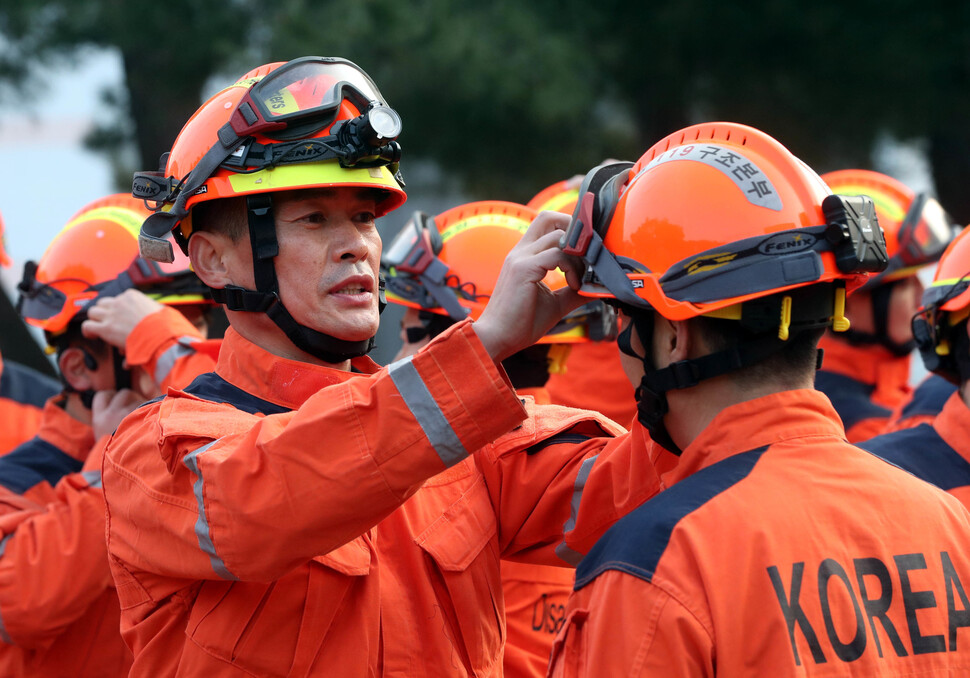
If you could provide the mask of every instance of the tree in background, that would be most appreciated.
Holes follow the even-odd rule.
[[[153,168],[187,117],[200,103],[203,88],[213,74],[238,75],[254,64],[312,54],[347,56],[370,73],[406,123],[402,138],[408,165],[420,159],[432,161],[474,197],[525,200],[548,183],[585,170],[605,157],[634,159],[654,141],[673,130],[703,119],[741,120],[772,133],[819,172],[849,166],[869,167],[874,140],[887,133],[904,140],[925,139],[940,200],[962,224],[970,221],[970,192],[963,188],[970,171],[970,129],[962,120],[970,105],[970,3],[917,4],[911,0],[820,0],[814,3],[677,0],[631,3],[621,0],[550,0],[474,2],[467,0],[357,0],[350,2],[283,0],[257,6],[253,0],[231,0],[215,3],[180,0],[145,5],[114,0],[1,0],[0,33],[8,43],[0,58],[0,80],[23,80],[26,64],[67,58],[84,45],[114,46],[121,50],[127,91],[113,96],[124,115],[91,137],[106,150],[132,137],[140,154],[138,169]]]

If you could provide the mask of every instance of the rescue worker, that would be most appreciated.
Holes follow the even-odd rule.
[[[551,402],[562,405],[595,410],[624,425],[630,425],[636,414],[634,391],[623,368],[615,341],[606,336],[599,340],[574,345],[567,358],[563,369],[551,374],[546,386]],[[538,193],[526,204],[537,211],[550,210],[572,215],[575,208],[583,177],[579,176],[553,184]]]
[[[47,400],[39,433],[0,460],[0,484],[17,493],[39,492],[42,498],[65,474],[79,472],[95,442],[113,431],[122,417],[142,401],[157,394],[175,360],[191,350],[191,343],[202,339],[200,331],[175,309],[166,308],[137,289],[157,290],[156,296],[167,304],[207,304],[198,282],[182,262],[183,274],[163,273],[138,257],[137,233],[142,220],[148,213],[142,203],[122,193],[95,200],[78,211],[53,240],[37,263],[26,262],[18,308],[27,323],[43,329],[51,350],[55,352],[64,387],[63,392]],[[134,350],[125,356],[123,340],[120,350],[97,338],[100,327],[115,325],[115,334],[131,340]],[[120,295],[106,306],[119,309],[108,324],[95,320],[104,317],[105,297]],[[97,391],[113,393],[104,410],[92,408]],[[132,332],[136,324],[151,315],[141,333]],[[203,368],[213,364],[209,357]],[[85,333],[84,322],[91,328]]]
[[[970,233],[964,229],[944,252],[937,268],[933,282],[924,292],[922,309],[913,317],[913,332],[925,365],[937,379],[945,380],[954,389],[936,417],[929,422],[879,436],[859,444],[864,448],[956,496],[966,506],[970,507],[970,371],[970,340],[967,320],[970,315]]]
[[[133,192],[161,207],[142,226],[142,254],[164,259],[172,254],[162,237],[173,229],[197,273],[227,310],[229,324],[215,370],[126,417],[108,444],[103,467],[109,558],[123,608],[122,632],[135,656],[131,676],[342,675],[500,676],[505,617],[498,558],[519,557],[551,564],[589,548],[605,520],[584,507],[614,515],[658,488],[647,462],[595,463],[591,455],[612,446],[621,428],[594,413],[521,403],[498,364],[537,340],[583,300],[570,288],[551,290],[540,282],[559,266],[578,287],[577,262],[557,249],[566,215],[539,216],[509,255],[490,303],[477,321],[456,323],[414,356],[379,370],[366,356],[377,330],[381,302],[379,217],[405,202],[397,171],[399,119],[364,72],[341,58],[305,57],[258,68],[205,102],[177,136],[163,172],[136,174]],[[619,503],[598,501],[614,484],[625,488]],[[432,251],[424,239],[408,255],[416,261]],[[603,477],[594,491],[586,479]]]
[[[834,196],[818,176],[775,140],[757,129],[733,123],[705,123],[680,130],[657,143],[635,163],[600,167],[588,173],[580,208],[562,243],[567,253],[584,253],[590,268],[582,294],[615,300],[632,318],[620,341],[642,376],[638,390],[639,428],[679,461],[660,476],[664,490],[615,524],[577,566],[575,589],[551,658],[551,676],[922,676],[959,674],[970,662],[965,582],[970,581],[970,514],[952,497],[846,442],[839,417],[825,396],[812,388],[822,328],[845,329],[844,296],[886,265],[885,245],[869,198]],[[642,454],[657,454],[644,444]]]
[[[848,169],[823,174],[822,178],[836,194],[869,196],[873,200],[879,222],[885,233],[890,263],[885,271],[871,278],[865,287],[848,299],[846,313],[853,326],[848,332],[826,334],[820,343],[825,355],[824,367],[816,375],[816,387],[829,397],[842,418],[850,443],[865,440],[886,430],[894,411],[911,398],[913,390],[910,385],[911,355],[915,347],[910,328],[910,319],[919,307],[923,286],[917,274],[920,269],[936,261],[955,234],[951,219],[936,201],[924,193],[917,194],[902,182],[881,173],[866,170]]]
[[[10,487],[23,490],[37,501],[26,510],[6,512],[0,519],[0,621],[0,676],[77,676],[106,678],[127,675],[133,657],[120,636],[120,608],[109,570],[105,541],[105,508],[100,479],[104,439],[127,412],[159,389],[147,375],[154,374],[168,380],[186,371],[185,363],[200,365],[198,356],[186,354],[180,341],[199,340],[199,331],[168,303],[196,311],[206,302],[184,259],[165,270],[137,258],[137,231],[148,211],[128,195],[114,195],[91,203],[72,218],[34,267],[28,265],[21,308],[31,321],[44,329],[51,344],[60,348],[59,361],[71,371],[71,350],[90,351],[91,359],[82,359],[90,384],[79,384],[77,372],[64,375],[73,390],[49,406],[50,417],[38,438],[8,456],[20,462],[0,478],[9,499]],[[123,338],[120,347],[157,347],[158,351],[145,350],[143,360],[130,350],[122,369],[138,390],[118,389],[118,360],[105,342],[82,334],[83,323],[93,323],[101,336]],[[73,450],[70,460],[86,457],[83,466],[65,476],[59,456]],[[71,411],[89,419],[98,433],[82,435],[90,426],[70,416]],[[85,397],[75,391],[92,389],[90,413],[83,408]],[[101,302],[120,289],[127,290],[114,298],[107,314]],[[180,354],[167,366],[163,346]],[[89,451],[80,447],[100,439]]]
[[[387,281],[387,300],[407,307],[402,320],[402,347],[395,360],[411,356],[448,328],[466,318],[478,319],[493,291],[505,258],[538,214],[524,205],[501,201],[479,201],[456,206],[432,218],[422,212],[415,213],[385,250],[381,269]],[[543,677],[554,636],[559,629],[573,580],[573,568],[501,560],[501,582],[505,600],[506,640],[503,667],[506,678]],[[577,309],[533,345],[505,359],[502,364],[516,392],[542,405],[551,403],[545,385],[551,373],[559,372],[573,349],[589,341],[590,327],[594,332],[615,321],[615,312],[596,300],[593,307]],[[417,267],[410,265],[406,256],[427,231],[433,245],[432,258],[422,260]],[[554,271],[547,275],[544,282],[553,290],[566,285],[561,273]]]
[[[0,355],[0,456],[33,437],[38,430],[45,401],[60,391],[60,387],[55,380],[33,369],[12,361],[5,361]],[[0,267],[9,268],[12,262],[6,251],[4,236],[4,222],[0,214]]]

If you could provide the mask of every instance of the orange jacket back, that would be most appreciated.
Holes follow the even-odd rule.
[[[952,497],[868,453],[845,443],[836,415],[821,394],[805,390],[773,395],[726,408],[683,453],[680,466],[669,474],[670,487],[613,526],[577,569],[576,590],[556,646],[553,675],[719,676],[916,676],[963,675],[970,664],[970,619],[967,592],[970,581],[970,514]]]

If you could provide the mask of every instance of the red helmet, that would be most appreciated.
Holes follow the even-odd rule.
[[[396,171],[401,149],[394,140],[400,130],[400,118],[384,101],[374,82],[353,63],[339,58],[305,57],[288,62],[278,62],[261,66],[213,96],[188,120],[174,143],[163,172],[137,172],[131,193],[150,202],[158,212],[146,222],[140,239],[145,258],[167,260],[171,247],[157,241],[167,232],[177,229],[176,238],[185,252],[187,240],[192,233],[191,208],[198,203],[216,199],[306,188],[345,186],[377,189],[386,195],[379,205],[378,217],[400,206],[407,199]]]
[[[416,212],[386,249],[382,258],[382,269],[387,280],[387,299],[392,302],[450,317],[456,321],[468,317],[478,319],[491,295],[506,257],[538,213],[526,206],[505,201],[479,201],[458,206],[432,218],[422,212]],[[537,343],[572,343],[588,341],[591,334],[596,338],[601,317],[585,307],[566,317]],[[564,274],[555,269],[543,280],[552,290],[566,286]],[[611,321],[614,314],[605,310]]]
[[[914,275],[920,268],[937,261],[959,229],[939,203],[925,193],[916,193],[902,182],[879,172],[857,169],[847,169],[822,174],[822,178],[835,193],[845,195],[867,195],[873,200],[879,222],[884,232],[889,260],[886,270],[868,281],[870,286]]]

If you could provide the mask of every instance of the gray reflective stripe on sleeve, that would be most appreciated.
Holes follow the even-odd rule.
[[[198,505],[198,518],[196,522],[195,529],[200,548],[208,555],[214,571],[221,577],[228,580],[236,580],[237,578],[229,572],[224,562],[216,553],[211,538],[209,526],[205,512],[203,491],[204,487],[203,479],[198,465],[197,456],[207,450],[219,440],[216,440],[186,455],[182,462],[198,477],[193,486]]]
[[[102,486],[101,472],[97,470],[90,470],[81,472],[82,477],[87,481],[90,487],[97,488],[101,488]]]
[[[586,482],[598,455],[586,459],[581,466],[574,485],[574,490],[571,501],[571,514],[563,528],[564,535],[575,528],[581,499]],[[583,558],[582,554],[570,548],[564,541],[555,548],[556,555],[564,561],[574,566]]]
[[[157,360],[154,375],[155,382],[159,384],[168,376],[179,358],[192,354],[196,350],[189,345],[199,339],[187,336],[179,339],[178,342],[165,351]]]
[[[392,364],[388,367],[388,373],[401,395],[405,403],[417,421],[443,463],[449,467],[461,461],[468,456],[468,452],[449,423],[412,363],[413,355]]]
[[[2,616],[0,616],[0,640],[9,645],[14,645],[8,634],[3,621]],[[0,540],[0,556],[2,556],[5,551],[7,543],[13,535],[15,533],[10,533]]]

